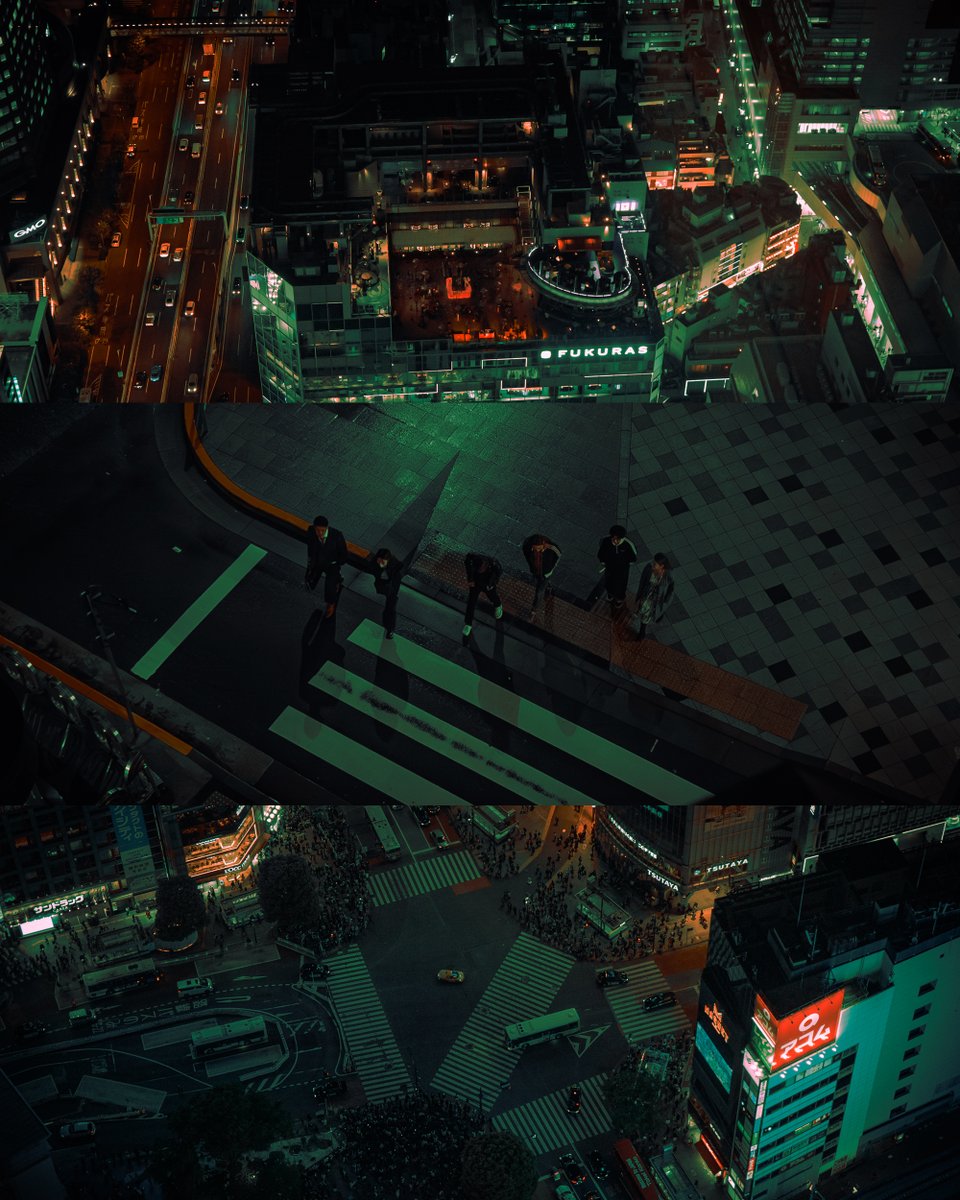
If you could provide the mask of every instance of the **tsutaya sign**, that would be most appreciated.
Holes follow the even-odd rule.
[[[624,357],[644,355],[648,353],[647,345],[631,346],[613,346],[561,348],[555,351],[547,349],[539,352],[540,360],[576,358]]]
[[[11,231],[10,236],[11,241],[21,240],[26,237],[41,230],[46,224],[46,217],[41,217],[28,224],[20,228]]]
[[[771,1070],[777,1071],[832,1043],[835,1039],[844,996],[844,989],[840,989],[814,1004],[778,1019],[759,994],[756,999],[754,1021],[766,1041],[770,1044],[772,1052],[769,1059]]]

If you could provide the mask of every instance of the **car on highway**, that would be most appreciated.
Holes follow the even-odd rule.
[[[203,85],[205,86],[209,85],[211,78],[211,68],[204,68],[202,71],[201,80]]]
[[[243,246],[246,240],[246,228],[242,226],[236,230],[235,241],[236,245]]]
[[[198,95],[197,104],[201,107],[206,105],[207,99],[207,92],[201,90]]]
[[[677,1002],[675,994],[671,991],[664,991],[645,997],[643,1001],[643,1007],[644,1011],[653,1011],[674,1006]]]
[[[575,1187],[586,1180],[586,1175],[580,1163],[578,1163],[573,1154],[568,1152],[560,1155],[559,1160],[559,1164],[570,1184]]]
[[[246,211],[249,207],[249,194],[241,194],[239,202],[239,207],[241,211]]]
[[[183,314],[185,318],[190,318],[194,317],[196,308],[195,301],[189,299],[185,305]]]
[[[465,982],[465,974],[461,969],[449,968],[439,970],[437,976],[437,980],[442,983],[461,984]]]
[[[611,968],[607,968],[596,972],[596,985],[602,988],[612,986],[625,985],[629,983],[629,976],[624,972]]]
[[[155,383],[161,380],[163,369],[162,364],[156,363],[152,365],[150,372],[150,381]]]
[[[151,290],[155,291],[159,291],[162,286],[162,279],[160,275],[153,277],[151,284]]]
[[[582,1103],[581,1088],[575,1085],[569,1088],[567,1097],[566,1110],[568,1114],[575,1115],[579,1115],[581,1111]]]
[[[183,260],[184,252],[184,247],[175,247],[171,260],[175,263],[179,263]]]
[[[62,1140],[75,1141],[91,1140],[96,1134],[96,1123],[85,1121],[62,1124],[59,1129],[59,1136]]]
[[[608,1178],[609,1174],[609,1170],[600,1152],[596,1150],[592,1150],[587,1155],[587,1162],[591,1172],[598,1181]]]
[[[17,1038],[22,1041],[33,1040],[43,1037],[48,1031],[48,1027],[41,1022],[32,1020],[24,1023],[16,1028],[15,1033]]]
[[[449,844],[445,835],[442,830],[437,829],[432,831],[431,838],[437,850],[440,851],[444,850]]]
[[[176,287],[168,287],[164,295],[164,303],[165,307],[173,308],[176,298]]]
[[[171,247],[169,242],[164,242],[160,244],[159,253],[159,258],[165,258],[169,257]]]
[[[135,156],[136,152],[136,147],[134,143],[130,143],[127,147],[126,156],[131,158]]]
[[[194,191],[188,190],[184,193],[183,200],[184,206],[189,206],[194,203],[195,195]]]
[[[111,241],[111,245],[114,249],[121,245],[122,237],[122,233],[119,231],[115,231],[112,236]]]
[[[234,296],[239,296],[241,293],[241,277],[236,275],[233,279],[231,291]]]
[[[186,79],[185,85],[187,89],[191,89],[195,87],[196,80],[194,75],[188,75]]]
[[[180,137],[178,144],[178,152],[184,152],[188,150],[189,144],[189,138],[185,137]]]
[[[156,313],[153,311],[148,311],[145,315],[145,325],[150,328],[156,324]]]
[[[147,373],[145,370],[141,370],[136,373],[134,380],[134,388],[140,390],[145,387],[147,380]]]
[[[239,69],[235,68],[231,72],[231,83],[236,84],[240,83],[241,79],[241,73]]]
[[[215,105],[214,112],[215,115],[222,115],[224,111],[224,106],[222,101],[217,101]]]

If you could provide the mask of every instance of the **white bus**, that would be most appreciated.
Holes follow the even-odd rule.
[[[366,806],[366,813],[380,846],[384,856],[387,860],[392,861],[400,858],[402,854],[401,845],[394,829],[384,809],[378,806]]]
[[[163,977],[163,973],[157,969],[151,959],[141,959],[122,963],[113,967],[84,974],[82,980],[86,995],[92,1000],[101,999],[131,991],[152,984],[158,983]]]
[[[497,844],[512,838],[515,826],[515,813],[495,806],[474,806],[470,811],[473,826]]]
[[[505,1048],[522,1050],[529,1046],[552,1040],[578,1031],[580,1027],[580,1017],[577,1009],[569,1009],[545,1015],[505,1027]]]
[[[194,1032],[191,1039],[191,1052],[194,1058],[200,1060],[212,1057],[241,1053],[251,1047],[267,1043],[267,1033],[265,1023],[261,1016],[248,1019],[230,1022],[221,1025],[217,1025]]]

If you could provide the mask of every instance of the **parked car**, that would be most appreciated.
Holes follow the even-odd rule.
[[[629,983],[629,976],[624,972],[611,968],[607,968],[596,972],[596,982],[599,987],[604,987],[621,985],[625,985]]]
[[[461,969],[447,968],[439,971],[437,975],[437,980],[444,983],[461,984],[465,981],[465,974]]]
[[[645,1011],[652,1011],[673,1006],[677,1003],[675,994],[671,991],[665,991],[645,997],[643,1001],[643,1007]]]
[[[81,1121],[62,1125],[59,1129],[59,1135],[62,1140],[79,1141],[89,1140],[96,1136],[96,1126],[94,1122]]]

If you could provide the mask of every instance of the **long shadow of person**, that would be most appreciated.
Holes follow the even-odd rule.
[[[501,750],[508,750],[513,740],[520,700],[516,695],[512,671],[506,659],[503,621],[496,624],[493,652],[485,654],[479,647],[475,637],[470,639],[469,648],[479,676],[477,702],[481,709],[501,719],[489,721],[488,727],[490,744]]]
[[[409,697],[410,687],[410,673],[392,658],[391,648],[395,646],[396,642],[383,641],[384,654],[377,656],[374,677],[374,685],[389,694],[390,705],[402,709]],[[399,732],[384,722],[376,722],[376,733],[379,740],[384,743],[394,741]]]
[[[308,714],[318,720],[339,702],[336,695],[315,686],[311,682],[325,663],[332,662],[341,667],[345,660],[345,649],[336,639],[336,613],[327,619],[322,609],[316,609],[309,618],[302,633],[298,691],[300,699]]]

